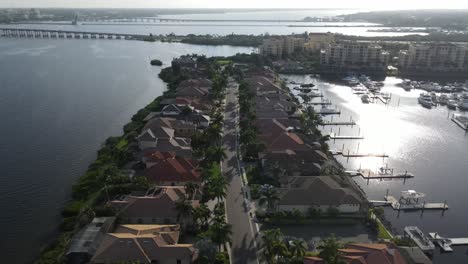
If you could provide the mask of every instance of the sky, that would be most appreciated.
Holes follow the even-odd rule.
[[[468,0],[446,0],[442,1],[438,0],[329,0],[325,1],[313,0],[0,0],[0,7],[57,7],[80,8],[96,8],[100,7],[109,8],[346,8],[369,9],[376,9],[378,10],[387,9],[468,9]]]

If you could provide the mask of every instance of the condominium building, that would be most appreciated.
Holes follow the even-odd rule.
[[[416,71],[441,72],[455,72],[468,70],[468,49],[466,46],[449,43],[430,43],[428,44],[411,44],[408,50],[402,50],[399,54],[399,61],[398,65],[401,72]]]
[[[304,47],[305,39],[303,38],[291,36],[287,36],[281,37],[270,38],[263,41],[263,44],[259,48],[260,54],[267,56],[272,56],[280,58],[284,56],[290,55],[297,51],[301,51]]]
[[[334,34],[330,33],[310,33],[307,38],[307,40],[304,45],[304,49],[307,51],[321,51],[319,50],[324,49],[329,45],[335,43],[335,38]]]
[[[372,43],[350,42],[343,42],[336,44],[329,44],[326,48],[321,50],[320,61],[321,65],[324,70],[338,71],[347,70],[385,70],[388,64],[389,58],[389,53],[383,50],[381,46]]]

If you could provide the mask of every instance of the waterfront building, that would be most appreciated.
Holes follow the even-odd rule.
[[[389,243],[377,244],[369,244],[359,243],[357,244],[349,244],[344,248],[339,250],[343,257],[344,263],[351,264],[396,264],[404,264],[408,263],[398,249],[394,245]],[[304,257],[303,264],[325,264],[325,261],[319,257]]]
[[[179,244],[180,229],[180,225],[119,225],[114,232],[105,234],[103,240],[90,263],[136,263],[183,264],[189,264],[195,262],[197,255],[197,251],[192,244]]]
[[[132,224],[175,224],[181,221],[178,210],[176,208],[176,203],[181,200],[186,199],[186,195],[185,188],[180,186],[165,186],[155,188],[152,192],[142,196],[138,196],[128,195],[119,200],[114,200],[110,202],[110,205],[119,212],[118,215],[123,223]],[[190,200],[193,207],[198,207],[199,203],[199,200]],[[190,219],[183,219],[185,224],[190,223]]]
[[[309,34],[306,41],[304,45],[304,49],[307,51],[319,51],[328,47],[328,45],[335,43],[335,36],[333,33],[327,32],[329,33],[309,33]]]
[[[468,47],[460,44],[444,43],[428,43],[426,44],[411,44],[408,50],[403,50],[399,52],[399,59],[398,63],[399,71],[404,74],[406,73],[419,72],[428,72],[432,73],[437,72],[461,72],[468,71]]]
[[[320,59],[321,69],[326,72],[346,72],[351,71],[374,72],[385,72],[389,61],[389,53],[383,50],[381,46],[373,43],[369,43],[349,41],[333,44],[329,44],[326,48],[321,50]]]
[[[259,48],[260,53],[264,56],[271,56],[279,58],[288,56],[296,52],[304,50],[305,39],[304,37],[284,36],[282,37],[274,37],[264,40],[262,45]]]
[[[364,202],[360,194],[356,190],[341,185],[339,176],[294,176],[289,179],[288,187],[282,188],[277,188],[279,200],[277,204],[277,211],[291,211],[298,210],[305,213],[312,209],[318,210],[325,212],[330,209],[335,209],[341,213],[359,213],[361,206]]]

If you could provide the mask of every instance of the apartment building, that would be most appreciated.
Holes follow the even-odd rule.
[[[335,35],[329,32],[327,33],[309,33],[307,40],[304,45],[304,49],[307,51],[320,51],[321,49],[325,49],[329,45],[335,43]]]
[[[430,72],[458,72],[468,70],[468,47],[463,45],[448,43],[428,43],[426,44],[411,44],[408,50],[404,50],[400,51],[398,64],[400,72],[404,73],[409,71]]]
[[[381,46],[373,43],[355,42],[342,42],[335,44],[329,44],[326,48],[321,50],[320,59],[321,66],[324,71],[333,71],[331,72],[340,71],[358,70],[379,71],[385,71],[389,61],[389,53],[383,50]]]
[[[276,37],[264,40],[262,45],[259,48],[260,54],[267,56],[272,56],[280,58],[284,56],[290,55],[297,51],[302,51],[304,48],[305,38],[301,37],[287,36],[282,37]]]

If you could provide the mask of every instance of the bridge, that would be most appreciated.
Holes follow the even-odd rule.
[[[147,17],[133,18],[118,18],[112,19],[98,18],[84,17],[80,17],[77,22],[88,23],[146,23],[169,22],[255,22],[253,23],[262,22],[305,22],[302,20],[264,20],[246,19],[248,20],[242,19],[192,19],[170,18]]]
[[[144,40],[151,35],[134,34],[116,33],[97,32],[77,31],[60,30],[40,29],[32,29],[10,28],[0,28],[0,36],[4,37],[27,38],[49,38],[72,39],[113,39],[136,40]],[[155,40],[160,37],[152,36]]]

